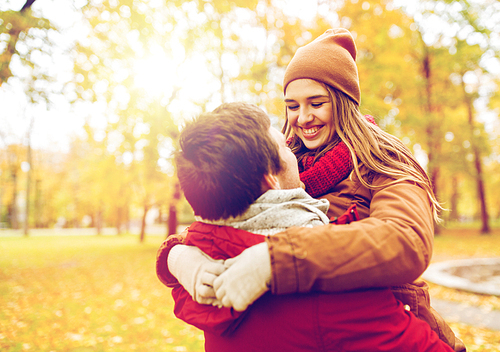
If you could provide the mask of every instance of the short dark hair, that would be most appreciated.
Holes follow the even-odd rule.
[[[208,220],[226,219],[240,215],[262,194],[262,181],[265,174],[277,174],[283,167],[279,154],[279,147],[269,132],[271,124],[268,115],[255,105],[244,103],[228,103],[220,106],[210,113],[203,113],[185,126],[179,137],[180,150],[176,152],[175,157],[179,182],[186,198],[196,215]]]

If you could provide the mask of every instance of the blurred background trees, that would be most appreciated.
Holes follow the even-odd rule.
[[[193,219],[178,190],[172,156],[183,121],[204,110],[211,110],[221,103],[240,100],[255,103],[267,111],[278,129],[283,123],[282,80],[285,67],[297,49],[332,27],[345,27],[353,33],[358,49],[358,63],[362,92],[361,110],[374,116],[380,127],[397,136],[416,154],[431,176],[438,198],[449,211],[442,214],[447,222],[477,221],[480,232],[487,233],[500,216],[499,172],[498,117],[500,106],[498,97],[500,33],[500,3],[492,0],[474,1],[319,0],[306,2],[269,0],[231,1],[92,0],[76,2],[71,9],[75,20],[71,25],[58,25],[56,16],[48,5],[59,1],[9,1],[0,8],[0,102],[8,102],[10,94],[23,94],[22,109],[2,109],[0,119],[0,222],[5,228],[66,226],[70,227],[95,226],[99,234],[103,226],[115,227],[118,234],[128,230],[132,220],[141,226],[140,239],[144,239],[146,219],[152,216],[165,224],[165,233],[171,232],[176,223]],[[44,122],[38,111],[55,113],[61,105],[68,106],[68,117],[77,127],[66,149],[58,150],[35,145],[33,138]],[[18,127],[16,120],[25,122]]]

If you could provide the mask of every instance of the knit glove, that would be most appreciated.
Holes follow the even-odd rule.
[[[224,272],[225,268],[223,260],[215,260],[203,252],[198,248],[194,246],[183,245],[179,244],[172,247],[167,259],[168,268],[172,274],[197,303],[204,304],[222,305],[216,298],[213,286],[214,281],[217,276]]]
[[[237,311],[243,311],[269,289],[271,278],[271,268],[270,257],[267,243],[264,242],[245,249],[240,255],[225,261],[226,271],[216,278],[214,282],[214,287],[217,298],[221,301],[223,306],[233,308]]]

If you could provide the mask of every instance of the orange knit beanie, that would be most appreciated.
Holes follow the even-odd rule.
[[[299,79],[312,79],[326,84],[341,91],[347,95],[359,105],[360,101],[360,88],[357,67],[355,62],[356,56],[356,47],[352,36],[348,30],[341,28],[328,30],[312,42],[298,49],[288,66],[285,73],[283,87],[285,92],[288,85],[291,81]]]

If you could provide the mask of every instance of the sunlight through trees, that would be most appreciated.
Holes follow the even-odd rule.
[[[0,6],[0,103],[4,106],[0,118],[0,225],[9,228],[65,226],[69,227],[94,226],[100,234],[102,227],[115,227],[117,233],[127,232],[132,221],[142,225],[141,240],[149,212],[154,209],[166,226],[168,217],[192,217],[184,200],[178,199],[172,155],[183,121],[205,110],[211,110],[223,102],[244,101],[258,104],[270,114],[274,125],[279,128],[284,122],[281,85],[285,68],[296,49],[332,27],[344,27],[352,32],[356,40],[362,96],[361,110],[374,116],[379,126],[402,139],[424,165],[432,178],[438,198],[449,211],[442,215],[449,221],[479,221],[482,233],[489,233],[492,222],[500,218],[500,197],[493,190],[499,187],[499,97],[500,4],[495,1],[385,1],[363,0],[315,1],[306,6],[300,1],[285,2],[280,0],[216,1],[89,0],[78,1],[59,13],[41,1],[10,1]],[[64,149],[51,148],[56,137],[44,144],[40,142],[49,117],[61,113],[74,133],[59,136],[68,140]],[[74,22],[62,26],[64,14]],[[53,131],[64,126],[52,124]]]

